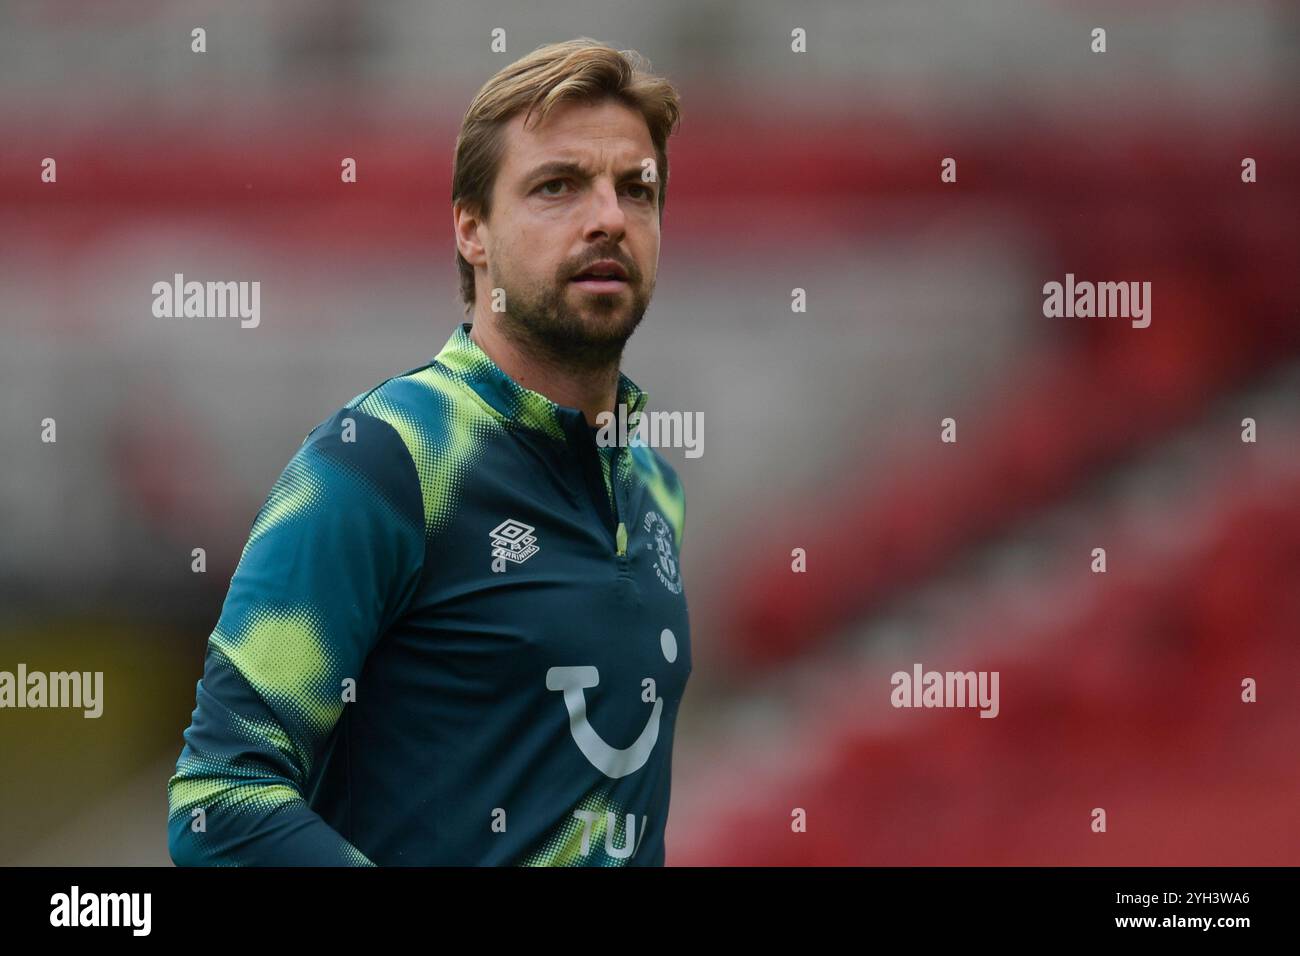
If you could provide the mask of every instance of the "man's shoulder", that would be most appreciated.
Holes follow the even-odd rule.
[[[468,428],[480,409],[472,393],[465,389],[447,369],[435,360],[388,378],[347,402],[307,436],[308,441],[350,428],[355,432],[364,422],[371,432],[379,430],[391,432],[407,450],[418,471],[422,474],[429,463],[454,451],[458,443],[457,438]]]
[[[390,377],[355,397],[344,405],[343,410],[355,410],[391,423],[392,419],[410,415],[435,416],[447,413],[452,405],[466,402],[466,397],[446,368],[433,360],[425,364]]]
[[[659,477],[664,483],[678,494],[682,493],[681,482],[675,469],[668,460],[657,448],[650,445],[633,445],[631,449],[634,458],[642,468]]]
[[[649,445],[633,445],[630,450],[637,469],[651,497],[672,527],[679,546],[681,542],[684,529],[685,507],[685,492],[677,472],[660,451]]]
[[[350,400],[309,433],[303,444],[348,460],[354,469],[368,476],[383,474],[414,488],[421,502],[426,530],[433,532],[446,518],[471,461],[483,447],[489,417],[481,401],[444,366],[435,360],[388,378]]]
[[[396,395],[394,409],[410,402],[389,389],[401,376],[395,376],[338,408],[308,432],[275,482],[255,520],[245,552],[258,539],[278,527],[304,520],[364,520],[383,514],[421,529],[427,524],[420,471],[401,428],[381,416],[362,410],[368,398],[377,395]]]

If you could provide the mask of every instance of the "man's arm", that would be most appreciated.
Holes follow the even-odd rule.
[[[179,865],[371,865],[371,861],[309,808],[304,788],[343,710],[343,681],[359,679],[366,658],[380,636],[403,613],[418,585],[424,559],[424,515],[419,479],[405,444],[390,424],[347,407],[313,430],[280,476],[254,522],[216,626],[209,639],[203,676],[197,685],[196,706],[169,789],[168,844],[172,860]]]

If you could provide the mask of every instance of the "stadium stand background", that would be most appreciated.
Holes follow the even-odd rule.
[[[695,664],[679,727],[667,855],[670,864],[1300,864],[1300,631],[1300,103],[1300,16],[1292,3],[1025,4],[765,3],[354,4],[341,2],[102,4],[0,2],[0,383],[0,666],[106,671],[106,715],[95,722],[62,712],[0,712],[0,863],[166,863],[165,785],[191,711],[204,646],[255,511],[303,434],[380,377],[426,362],[459,320],[448,197],[453,139],[470,96],[501,65],[545,42],[586,34],[645,53],[683,92],[656,295],[625,364],[656,407],[704,413],[704,457],[667,450],[688,491],[686,575]],[[914,663],[1001,671],[1002,715],[891,709],[889,675]],[[152,317],[150,286],[176,274],[261,281],[262,325]],[[1043,318],[1041,286],[1070,272],[1082,279],[1152,281],[1153,322]],[[1239,703],[1241,676],[1259,680],[1260,703]],[[341,157],[358,158],[359,183],[339,184]],[[790,548],[808,548],[808,574],[790,574]],[[1088,831],[1092,807],[1108,808],[1109,834]],[[789,53],[792,27],[808,29],[810,53]],[[1088,52],[1092,27],[1108,29],[1109,53]],[[40,419],[58,420],[58,444],[39,444]],[[58,184],[38,182],[44,156],[58,158]],[[943,417],[958,419],[958,443],[938,443]],[[490,29],[507,30],[508,54],[489,53]],[[958,159],[958,183],[938,182],[944,156]],[[207,28],[208,53],[189,52],[192,27]],[[1259,183],[1239,181],[1244,156],[1259,161]],[[1088,572],[1096,546],[1108,549],[1108,574]],[[790,313],[793,287],[808,289],[808,313]],[[207,549],[207,574],[190,573],[191,548]],[[1240,442],[1245,416],[1258,420],[1259,443]],[[792,808],[807,810],[808,832],[791,833]]]

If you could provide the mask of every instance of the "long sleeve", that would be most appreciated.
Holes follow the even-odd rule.
[[[168,839],[170,856],[177,865],[372,865],[368,858],[310,808],[307,785],[344,711],[346,682],[359,680],[367,656],[388,627],[402,615],[418,585],[424,562],[424,508],[419,479],[406,445],[391,424],[346,407],[311,432],[278,479],[253,524],[215,628],[209,637],[202,679],[197,682],[196,703],[175,772],[168,782]]]

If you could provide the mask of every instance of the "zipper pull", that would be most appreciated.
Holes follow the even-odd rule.
[[[617,548],[616,553],[619,557],[626,554],[627,538],[627,532],[624,522],[619,522],[616,532],[616,544]]]

